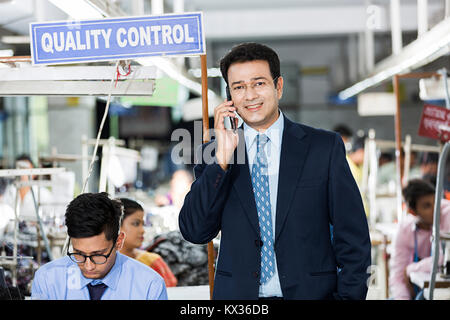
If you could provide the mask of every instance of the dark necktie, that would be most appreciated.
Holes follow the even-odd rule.
[[[93,286],[90,282],[87,286],[89,291],[90,296],[90,300],[100,300],[103,294],[107,287],[108,286],[103,283],[101,283],[94,285]]]

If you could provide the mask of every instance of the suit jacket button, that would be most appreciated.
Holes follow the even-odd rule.
[[[257,239],[256,241],[255,239],[255,246],[258,247],[262,247],[263,243],[262,241]]]
[[[255,278],[257,278],[259,276],[259,272],[256,271],[252,273]]]

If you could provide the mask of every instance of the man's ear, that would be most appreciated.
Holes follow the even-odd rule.
[[[117,250],[121,250],[123,246],[126,236],[125,232],[121,231],[120,232],[118,236],[116,244],[116,248]]]
[[[276,87],[278,99],[281,99],[283,92],[283,84],[284,86],[283,77],[281,76],[279,76],[277,80],[277,85]]]

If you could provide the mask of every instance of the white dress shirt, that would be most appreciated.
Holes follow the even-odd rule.
[[[280,110],[278,119],[263,133],[270,139],[263,149],[267,157],[268,163],[268,168],[270,196],[272,220],[273,236],[275,233],[276,209],[280,160],[282,137],[284,126],[284,118]],[[272,278],[264,284],[260,284],[259,291],[259,297],[266,297],[275,296],[282,297],[282,293],[279,278],[275,253],[275,272]],[[244,123],[244,135],[249,164],[249,171],[251,172],[257,150],[256,137],[259,133],[254,129]]]

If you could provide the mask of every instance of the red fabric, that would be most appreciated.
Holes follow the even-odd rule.
[[[177,284],[177,280],[167,264],[164,261],[161,257],[159,257],[151,264],[151,268],[153,269],[160,274],[163,278],[167,287],[175,287]]]

